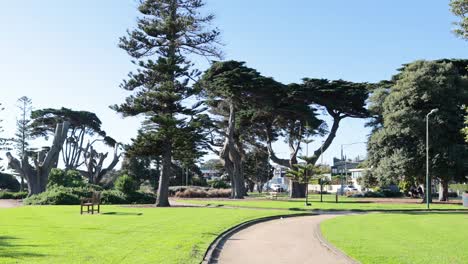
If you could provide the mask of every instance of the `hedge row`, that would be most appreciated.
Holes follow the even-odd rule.
[[[0,192],[0,199],[23,199],[27,197],[28,193],[26,192],[2,192],[4,191]]]
[[[60,186],[54,186],[45,192],[35,195],[30,196],[22,201],[27,205],[76,205],[80,204],[80,198],[85,197],[91,197],[93,190],[92,188],[82,187],[77,187],[73,188]],[[148,204],[155,203],[156,199],[153,194],[139,192],[135,192],[128,194],[115,190],[105,190],[101,192],[101,202],[104,204],[130,204],[137,203]]]

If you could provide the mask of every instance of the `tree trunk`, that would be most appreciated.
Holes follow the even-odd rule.
[[[32,167],[29,163],[29,157],[26,155],[23,156],[21,162],[12,156],[10,152],[6,153],[9,166],[19,174],[26,178],[28,187],[28,196],[45,192],[48,181],[49,174],[52,168],[56,168],[58,163],[59,155],[65,140],[66,139],[69,126],[69,122],[65,122],[57,124],[52,145],[48,151],[44,149],[39,152],[36,159],[34,160],[35,168]]]
[[[245,192],[244,180],[242,166],[242,159],[239,150],[236,146],[234,137],[235,133],[235,110],[233,102],[230,102],[230,111],[227,130],[226,131],[226,137],[219,155],[224,165],[226,171],[230,177],[231,181],[231,198],[238,199],[243,199],[246,193]]]
[[[172,161],[172,147],[169,142],[165,142],[163,147],[162,162],[162,172],[159,179],[159,184],[157,194],[156,207],[168,207],[170,206],[168,198],[169,196],[169,184],[171,171]]]
[[[306,190],[307,184],[303,183],[295,182],[291,182],[290,194],[290,198],[305,198],[306,196]]]
[[[445,179],[440,179],[439,190],[439,201],[447,201],[449,200],[448,193],[448,181]]]

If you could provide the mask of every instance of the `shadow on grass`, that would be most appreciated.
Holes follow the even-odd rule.
[[[139,213],[127,212],[105,212],[107,213],[102,213],[102,215],[111,215],[124,216],[133,215],[138,216],[143,215],[143,213]]]
[[[0,236],[0,261],[4,258],[12,258],[16,260],[16,261],[20,260],[24,260],[26,262],[31,262],[29,258],[46,257],[46,255],[37,253],[32,253],[30,249],[32,247],[37,247],[36,245],[32,245],[18,244],[19,238],[14,237],[10,236]]]

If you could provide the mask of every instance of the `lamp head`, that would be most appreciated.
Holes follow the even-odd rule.
[[[439,111],[439,109],[437,108],[433,109],[432,109],[428,115],[430,115]]]

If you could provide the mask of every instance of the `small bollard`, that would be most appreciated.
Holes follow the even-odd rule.
[[[338,203],[338,192],[336,192],[336,203]]]

